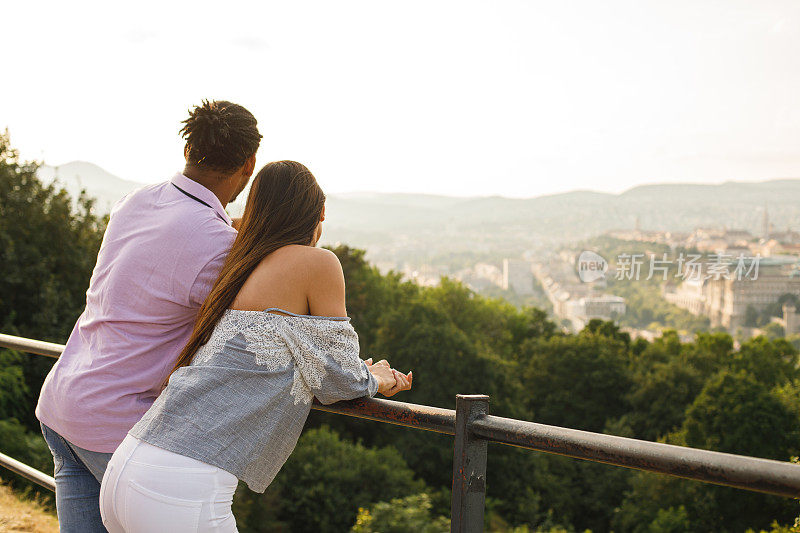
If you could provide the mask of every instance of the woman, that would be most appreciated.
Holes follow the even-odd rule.
[[[213,288],[201,308],[192,336],[181,354],[162,394],[115,451],[103,478],[100,497],[102,520],[110,532],[220,532],[237,531],[230,504],[239,478],[257,493],[264,491],[293,450],[315,397],[323,404],[381,393],[387,397],[410,388],[413,377],[392,369],[386,361],[360,360],[358,338],[346,315],[344,277],[338,258],[328,250],[314,248],[321,235],[325,197],[312,174],[302,165],[290,160],[267,164],[254,179],[237,238]]]

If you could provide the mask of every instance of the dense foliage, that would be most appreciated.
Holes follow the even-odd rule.
[[[0,266],[0,332],[59,342],[66,339],[85,303],[85,294],[103,234],[106,220],[93,214],[93,200],[83,195],[75,202],[57,184],[45,185],[36,178],[37,164],[20,161],[18,154],[11,146],[7,132],[0,135]],[[0,441],[3,452],[39,468],[52,471],[52,458],[43,440],[33,411],[41,384],[53,361],[43,357],[33,357],[7,350],[0,350]],[[16,486],[29,486],[20,479],[12,478]]]
[[[355,525],[351,529],[351,533],[405,533],[411,531],[418,533],[441,533],[450,530],[450,520],[442,516],[432,517],[430,511],[432,507],[429,495],[422,493],[401,498],[395,499],[388,502],[379,502],[368,509],[360,508]]]
[[[683,344],[671,330],[653,342],[633,341],[613,323],[594,321],[576,335],[563,334],[542,310],[478,296],[460,284],[446,279],[434,289],[403,282],[398,274],[382,275],[365,261],[363,252],[342,246],[335,249],[345,269],[349,313],[360,336],[363,357],[385,358],[402,371],[414,370],[414,389],[395,398],[402,401],[453,408],[455,393],[489,393],[492,414],[607,433],[784,460],[800,453],[800,376],[797,350],[784,339],[755,338],[734,351],[732,337],[723,333],[699,333],[693,342]],[[239,487],[234,504],[241,531],[447,531],[452,463],[452,437],[313,411],[295,452],[263,496]],[[739,531],[788,526],[799,512],[794,501],[496,445],[489,445],[486,529],[493,531]],[[63,342],[84,305],[84,296],[104,225],[85,198],[75,204],[57,187],[43,185],[34,177],[35,165],[20,162],[4,136],[0,136],[0,235],[3,274],[0,278],[0,321],[4,332]],[[53,465],[32,415],[38,388],[52,361],[0,349],[0,445],[2,451],[50,472]]]

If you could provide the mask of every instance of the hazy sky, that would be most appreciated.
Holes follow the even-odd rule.
[[[477,195],[531,196],[581,188],[618,192],[637,184],[658,181],[708,181],[800,176],[800,1],[637,0],[627,1],[422,1],[110,2],[12,0],[4,2],[0,45],[5,59],[0,87],[0,128],[7,126],[23,156],[58,164],[78,159],[90,161],[123,178],[149,182],[161,181],[182,168],[182,142],[177,132],[189,106],[204,98],[228,99],[248,107],[257,117],[263,136],[258,165],[277,159],[295,159],[308,165],[328,193],[368,190]]]

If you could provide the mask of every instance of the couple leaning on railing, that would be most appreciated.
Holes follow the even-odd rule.
[[[263,493],[294,448],[315,397],[323,404],[381,393],[387,397],[411,388],[413,376],[391,368],[387,360],[360,359],[358,338],[346,315],[344,273],[336,255],[317,247],[325,214],[325,196],[308,168],[294,161],[269,162],[254,177],[242,219],[231,220],[224,206],[243,191],[255,169],[255,155],[261,139],[254,116],[243,107],[221,100],[196,106],[184,122],[186,168],[169,181],[134,191],[114,205],[87,292],[86,307],[78,320],[59,359],[44,382],[35,412],[54,458],[57,512],[62,532],[220,532],[237,531],[230,504],[239,479],[255,491]]]

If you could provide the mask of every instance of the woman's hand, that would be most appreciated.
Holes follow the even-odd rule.
[[[389,397],[401,391],[406,390],[410,390],[413,378],[411,370],[407,375],[400,372],[392,368],[395,378],[395,386],[388,391],[383,393],[383,395]]]
[[[377,380],[379,384],[378,392],[385,396],[389,397],[403,390],[410,390],[413,377],[412,372],[405,374],[391,368],[385,359],[373,364],[371,357],[365,361],[370,371]]]
[[[396,384],[396,380],[393,371],[385,359],[373,364],[371,358],[365,361],[370,371],[378,382],[378,392],[385,395],[387,391],[391,390]]]

